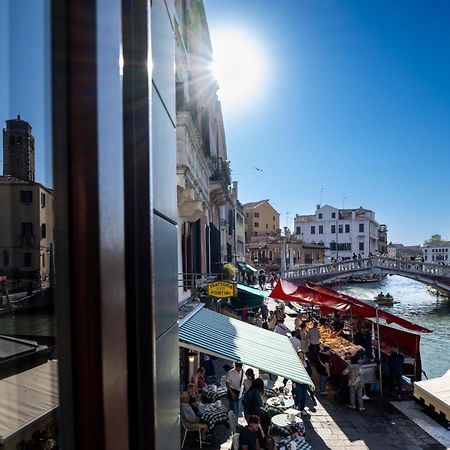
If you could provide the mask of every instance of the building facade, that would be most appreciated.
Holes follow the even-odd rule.
[[[314,264],[323,264],[325,261],[325,254],[328,249],[326,247],[314,244],[303,243],[293,239],[288,239],[286,242],[284,238],[259,237],[258,239],[254,238],[253,242],[246,245],[246,263],[272,266],[276,266],[281,269],[282,250],[285,245],[286,267],[292,269],[299,266]]]
[[[329,247],[329,256],[335,258],[350,259],[354,253],[367,257],[369,253],[375,253],[378,249],[379,236],[378,235],[379,224],[375,219],[375,212],[361,207],[356,209],[340,209],[327,205],[322,206],[318,205],[314,215],[296,215],[294,221],[295,234],[305,243],[324,245],[325,247]]]
[[[273,236],[280,235],[280,215],[270,203],[269,199],[243,204],[245,214],[246,228],[246,241],[248,244],[253,236]]]
[[[440,241],[442,242],[431,244],[425,244],[422,248],[422,254],[424,262],[435,263],[443,264],[448,265],[450,264],[450,241]]]
[[[227,150],[221,106],[217,96],[218,85],[210,70],[210,65],[213,58],[211,42],[203,3],[192,0],[175,1],[174,27],[176,47],[176,116],[177,150],[177,200],[178,222],[178,271],[186,276],[190,274],[203,274],[220,272],[224,262],[234,262],[239,257],[243,257],[244,251],[242,226],[238,231],[237,224],[241,224],[242,212],[237,195],[237,181],[231,187],[231,176],[230,165],[227,159]],[[185,298],[190,293],[185,289],[180,289],[180,299]]]
[[[378,229],[378,249],[377,249],[380,254],[386,254],[388,251],[388,242],[387,231],[388,233],[387,227],[385,224],[381,224]]]
[[[3,131],[3,174],[0,178],[0,274],[5,275],[12,279],[23,279],[36,281],[41,287],[48,287],[50,282],[50,272],[53,255],[53,229],[54,225],[53,208],[53,191],[35,181],[35,165],[34,138],[31,132],[32,128],[30,124],[19,117],[15,119],[6,121],[6,127]]]

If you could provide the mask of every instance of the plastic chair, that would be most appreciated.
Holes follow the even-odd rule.
[[[202,448],[202,442],[201,429],[191,429],[187,427],[182,417],[181,419],[181,423],[184,430],[184,435],[181,446],[183,449],[186,438],[188,432],[198,432],[199,434],[199,438],[200,448]]]

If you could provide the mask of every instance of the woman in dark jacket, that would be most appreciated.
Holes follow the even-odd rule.
[[[243,403],[244,407],[244,416],[246,420],[252,415],[257,415],[260,419],[260,423],[266,435],[270,424],[270,416],[263,410],[264,404],[262,397],[264,393],[264,381],[260,378],[256,378],[253,383],[251,387],[247,393],[244,397]]]

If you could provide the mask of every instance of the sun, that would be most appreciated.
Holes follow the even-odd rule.
[[[219,90],[218,94],[221,101],[235,106],[248,100],[253,99],[259,94],[262,88],[265,77],[265,67],[263,54],[260,46],[258,46],[253,37],[245,33],[232,30],[220,32],[212,40],[214,58],[212,69],[214,75],[219,85]]]

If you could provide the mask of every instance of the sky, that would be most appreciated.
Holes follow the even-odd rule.
[[[262,0],[204,0],[212,42],[243,32],[257,45],[265,60],[260,81],[240,104],[222,102],[229,159],[231,163],[233,178],[239,182],[239,197],[243,203],[268,198],[281,215],[280,223],[292,227],[295,214],[312,214],[322,197],[322,204],[350,208],[364,207],[375,211],[377,222],[388,224],[388,240],[411,245],[421,243],[431,235],[437,233],[450,240],[450,3],[446,0],[372,0],[279,0],[273,3]]]

